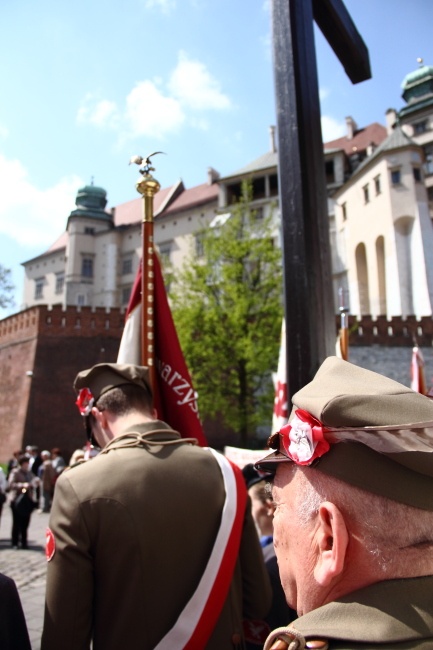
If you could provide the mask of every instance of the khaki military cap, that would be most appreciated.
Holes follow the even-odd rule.
[[[294,462],[300,465],[309,466],[362,489],[413,506],[433,511],[433,402],[428,398],[399,383],[335,357],[330,357],[325,360],[312,381],[294,395],[290,422],[269,440],[269,447],[278,450],[255,463],[260,470],[275,471],[280,462]]]
[[[96,365],[89,369],[79,372],[74,382],[74,387],[78,392],[85,388],[89,389],[95,402],[106,392],[116,387],[127,384],[131,384],[139,386],[152,394],[150,380],[149,371],[147,367],[128,364],[102,363]]]

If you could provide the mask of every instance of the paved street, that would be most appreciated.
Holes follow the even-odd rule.
[[[11,545],[11,532],[12,520],[10,508],[4,504],[0,525],[0,571],[13,579],[17,586],[23,607],[33,650],[40,650],[40,641],[43,619],[45,588],[46,563],[45,556],[45,533],[48,522],[49,514],[33,513],[28,533],[28,550],[12,550]]]

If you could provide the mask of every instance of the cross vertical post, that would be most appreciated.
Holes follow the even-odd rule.
[[[326,183],[320,116],[319,90],[315,50],[313,22],[315,18],[352,80],[356,82],[369,78],[368,53],[353,24],[341,0],[272,0],[273,48],[279,154],[279,187],[282,228],[284,282],[284,303],[286,322],[287,377],[289,398],[312,379],[317,369],[325,357],[335,353],[336,327],[333,298]]]

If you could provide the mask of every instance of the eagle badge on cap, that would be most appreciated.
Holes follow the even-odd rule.
[[[320,457],[328,451],[330,447],[329,442],[325,439],[324,434],[326,430],[321,423],[312,416],[308,412],[298,409],[290,423],[284,426],[280,431],[280,435],[285,452],[297,465],[311,465],[315,459]]]

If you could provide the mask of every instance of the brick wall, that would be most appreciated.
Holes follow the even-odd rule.
[[[0,403],[0,461],[5,462],[14,450],[33,443],[41,449],[57,446],[61,448],[67,462],[74,449],[84,444],[85,436],[80,417],[74,403],[75,399],[72,383],[78,371],[104,361],[115,362],[123,329],[124,315],[117,309],[112,310],[68,307],[65,311],[59,305],[50,310],[45,305],[28,309],[0,322],[0,388],[2,396]]]
[[[81,419],[75,406],[75,394],[71,386],[78,371],[98,363],[116,361],[125,315],[118,309],[69,308],[37,306],[0,321],[0,462],[6,462],[13,451],[29,444],[38,445],[40,449],[57,446],[61,448],[67,461],[75,448],[81,447],[85,440]],[[381,373],[409,386],[411,351],[414,335],[425,357],[427,385],[433,384],[433,319],[428,317],[417,320],[413,317],[392,319],[364,317],[358,322],[355,317],[349,316],[349,361],[361,366]],[[341,320],[336,317],[336,333]]]

